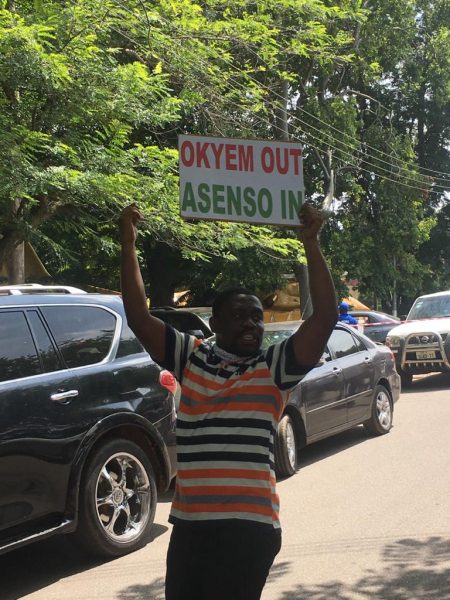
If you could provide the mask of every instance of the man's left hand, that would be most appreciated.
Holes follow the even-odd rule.
[[[298,214],[299,218],[298,237],[302,242],[317,240],[320,231],[325,220],[325,215],[318,209],[309,204],[303,204]]]

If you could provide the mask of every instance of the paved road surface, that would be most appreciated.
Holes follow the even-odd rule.
[[[272,569],[262,600],[450,600],[450,377],[435,375],[423,378],[402,394],[395,411],[395,427],[388,436],[368,439],[361,427],[307,448],[302,455],[302,468],[296,476],[279,483],[284,534],[283,548]],[[67,540],[55,538],[0,557],[0,600],[164,600],[163,583],[169,528],[167,522],[170,500],[170,493],[158,504],[154,541],[145,548],[131,555],[107,562],[95,562],[77,554]]]

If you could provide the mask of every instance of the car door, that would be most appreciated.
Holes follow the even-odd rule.
[[[69,466],[60,440],[62,407],[57,400],[61,394],[71,395],[77,388],[77,378],[68,370],[64,368],[43,322],[35,309],[0,310],[0,416],[1,420],[0,437],[0,530],[37,519],[44,519],[62,512],[65,506]]]
[[[296,391],[299,395],[299,399],[304,403],[306,414],[306,429],[308,438],[319,435],[323,432],[337,427],[346,422],[347,418],[347,409],[344,397],[344,383],[341,366],[333,359],[328,348],[322,357],[321,365],[315,368],[307,374]]]
[[[371,354],[361,338],[355,333],[343,328],[336,328],[331,335],[329,342],[330,350],[342,372],[343,380],[343,396],[346,401],[347,413],[347,420],[351,422],[363,419],[367,414],[374,391],[374,367]]]

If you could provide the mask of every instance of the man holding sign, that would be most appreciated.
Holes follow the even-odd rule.
[[[319,360],[337,319],[335,291],[330,273],[320,249],[318,237],[323,221],[322,213],[307,205],[303,206],[297,226],[307,259],[313,313],[288,340],[262,351],[261,346],[264,329],[262,304],[253,293],[243,289],[234,289],[219,294],[214,303],[210,325],[216,336],[216,342],[211,344],[174,329],[149,313],[142,279],[135,251],[136,227],[143,217],[134,204],[123,210],[120,221],[122,252],[122,292],[128,323],[154,360],[174,373],[181,383],[182,393],[177,422],[177,444],[178,470],[176,487],[169,520],[173,526],[167,557],[166,600],[258,600],[274,559],[281,547],[281,534],[273,455],[274,438],[289,392]]]

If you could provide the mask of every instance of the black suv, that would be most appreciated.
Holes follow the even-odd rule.
[[[153,521],[158,493],[166,490],[175,474],[175,436],[174,377],[151,360],[127,325],[120,296],[79,293],[74,288],[57,288],[50,290],[36,286],[0,288],[0,553],[54,534],[71,532],[86,549],[112,557],[131,551],[147,542]]]

